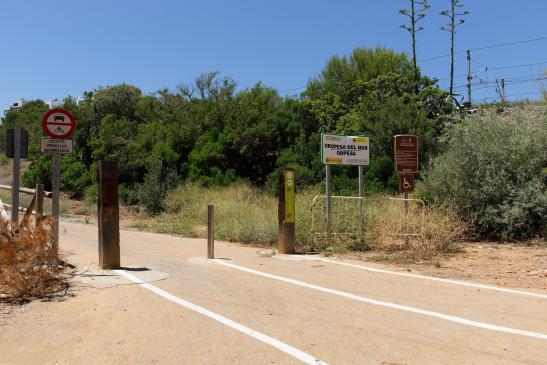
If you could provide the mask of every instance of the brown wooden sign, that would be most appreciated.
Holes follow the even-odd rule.
[[[415,175],[413,174],[399,174],[399,192],[404,193],[410,193],[414,191],[414,187]]]
[[[418,173],[418,140],[417,136],[413,135],[396,135],[394,138],[395,171],[399,173]]]

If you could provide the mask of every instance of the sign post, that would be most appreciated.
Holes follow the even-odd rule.
[[[19,193],[20,171],[20,154],[21,150],[20,146],[21,138],[21,128],[15,128],[13,135],[13,144],[14,150],[13,163],[12,198],[12,204],[11,219],[13,223],[18,224],[19,206]]]
[[[364,225],[364,182],[363,167],[369,164],[369,137],[360,135],[351,136],[327,134],[323,133],[321,136],[322,143],[321,152],[321,158],[326,170],[326,199],[325,214],[326,218],[327,238],[330,234],[330,217],[332,209],[331,192],[331,165],[349,165],[358,166],[359,182],[360,214],[361,230]]]
[[[60,210],[59,206],[60,192],[59,182],[60,172],[60,158],[61,154],[72,152],[72,141],[60,142],[58,144],[70,144],[70,148],[64,148],[52,147],[56,143],[48,143],[48,139],[41,139],[41,152],[52,154],[53,161],[52,172],[52,209],[53,223],[54,245],[55,252],[58,253],[59,237],[59,222]],[[63,140],[72,136],[76,129],[76,120],[70,112],[63,109],[58,108],[47,111],[42,120],[41,127],[46,134],[53,139],[58,140]]]
[[[364,227],[364,201],[363,203],[364,197],[364,170],[363,166],[358,166],[359,191],[359,197],[362,199],[359,199],[360,205],[360,215],[361,231],[363,231]]]
[[[418,138],[414,135],[395,135],[394,140],[395,170],[399,175],[399,192],[404,193],[404,203],[405,221],[406,223],[408,212],[408,193],[414,191],[414,177],[418,170]]]
[[[278,238],[278,252],[284,254],[290,254],[295,253],[295,173],[294,169],[282,168],[279,171],[279,194],[278,217],[279,221]]]
[[[13,128],[6,131],[6,156],[9,158],[13,158],[13,168],[12,191],[11,190],[12,198],[12,204],[11,219],[13,223],[18,224],[19,212],[19,197],[20,175],[20,158],[27,158],[28,154],[28,132],[20,128]]]
[[[103,269],[120,269],[120,245],[119,222],[118,173],[118,165],[117,161],[104,161],[102,160],[97,162],[98,205],[98,213],[99,255],[99,266]]]

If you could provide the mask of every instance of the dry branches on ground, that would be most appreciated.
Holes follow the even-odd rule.
[[[28,216],[23,218],[19,226],[11,226],[8,222],[0,220],[0,300],[11,302],[23,302],[35,298],[49,297],[67,290],[68,286],[65,273],[65,267],[61,265],[54,248],[51,221],[46,219],[37,225],[32,224]]]

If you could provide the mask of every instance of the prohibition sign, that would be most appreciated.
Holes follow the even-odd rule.
[[[48,111],[43,117],[41,125],[43,130],[49,137],[53,138],[62,139],[70,137],[75,132],[76,128],[76,121],[72,114],[68,111],[64,109],[56,108]]]

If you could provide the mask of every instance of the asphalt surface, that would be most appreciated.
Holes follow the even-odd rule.
[[[70,262],[76,263],[82,275],[74,281],[74,296],[59,302],[37,304],[17,316],[0,330],[0,363],[97,363],[285,364],[300,363],[358,364],[547,364],[547,291],[499,291],[489,286],[462,285],[458,282],[440,281],[417,276],[362,269],[358,267],[381,268],[366,263],[298,256],[259,256],[258,249],[220,242],[216,243],[216,260],[205,260],[206,241],[131,231],[121,231],[122,272],[103,272],[93,267],[97,262],[97,226],[62,222],[61,227],[61,247]]]

